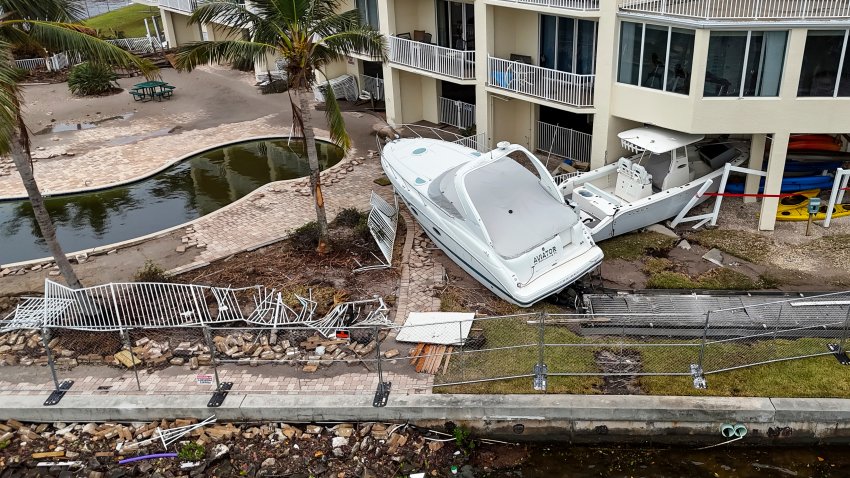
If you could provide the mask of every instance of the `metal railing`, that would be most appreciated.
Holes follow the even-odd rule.
[[[389,58],[390,62],[458,79],[475,79],[475,55],[474,51],[457,50],[401,38],[390,35],[389,40]]]
[[[367,76],[369,75],[361,75],[361,88],[371,94],[373,99],[377,101],[384,99],[384,81],[382,78]]]
[[[544,68],[519,62],[493,57],[488,57],[488,75],[487,82],[489,86],[572,106],[581,108],[593,106],[593,90],[595,75],[582,75]]]
[[[475,104],[468,103],[443,97],[439,97],[439,122],[445,124],[451,125],[461,129],[466,129],[475,124],[476,108]]]
[[[537,150],[549,153],[575,161],[589,162],[591,153],[592,135],[578,131],[539,121],[537,122]]]
[[[621,0],[619,9],[632,12],[686,17],[709,20],[794,20],[850,17],[850,0]]]
[[[111,40],[107,40],[107,42],[114,44],[122,48],[132,52],[145,53],[152,53],[158,50],[162,50],[163,48],[159,40],[154,37],[137,37],[135,38],[124,38]]]
[[[485,317],[466,312],[446,322],[428,318],[421,323],[400,326],[362,311],[372,300],[341,303],[311,325],[295,321],[247,321],[227,312],[238,309],[237,297],[216,297],[216,314],[225,314],[225,320],[209,322],[188,317],[208,307],[210,290],[198,285],[173,295],[174,301],[155,304],[139,290],[133,298],[104,286],[76,295],[66,307],[122,320],[84,329],[74,321],[65,323],[66,310],[35,305],[0,323],[0,365],[48,366],[50,375],[34,367],[31,374],[0,374],[0,391],[60,391],[66,381],[76,382],[70,393],[167,393],[212,392],[230,382],[234,393],[374,393],[377,385],[393,380],[392,393],[426,393],[439,386],[450,392],[521,393],[533,390],[577,393],[587,382],[567,389],[559,377],[588,377],[597,387],[600,377],[609,382],[643,376],[691,376],[697,385],[708,375],[774,362],[845,353],[850,322],[850,292],[760,302],[720,296],[704,299],[713,308],[702,314],[692,308],[676,307],[680,302],[658,303],[656,313],[609,313],[598,310],[587,313],[563,314],[532,313]],[[103,384],[82,365],[117,365],[125,369],[125,377]],[[281,308],[280,296],[272,294],[255,303],[252,314],[271,315]],[[183,318],[152,324],[146,317],[167,312]],[[250,370],[258,365],[285,366],[277,374],[265,369],[254,375]],[[640,384],[630,384],[638,389],[605,390],[609,393],[640,393]],[[178,369],[158,375],[157,369],[171,366]],[[681,303],[692,304],[694,296],[680,296]],[[137,371],[140,365],[150,369],[143,378]],[[737,302],[751,305],[723,308]],[[197,372],[180,373],[180,366]],[[353,313],[361,318],[350,322]]]
[[[27,70],[34,70],[43,68],[49,71],[58,71],[71,65],[80,63],[82,60],[80,53],[61,52],[44,58],[37,58],[17,60],[14,62],[16,67]]]
[[[46,63],[46,58],[32,58],[28,59],[23,59],[14,61],[16,67],[27,70],[34,70],[42,68],[47,68]]]
[[[195,0],[159,0],[159,7],[165,7],[185,12],[192,13],[197,7],[199,3]]]
[[[499,0],[506,3],[521,4],[558,8],[583,11],[594,11],[599,10],[599,0]]]
[[[479,131],[474,135],[466,136],[456,133],[428,126],[415,124],[402,124],[394,127],[388,127],[392,132],[393,137],[384,137],[380,134],[376,135],[376,142],[379,152],[382,152],[384,144],[395,139],[404,138],[430,138],[463,145],[481,152],[487,152],[486,135],[484,131]]]

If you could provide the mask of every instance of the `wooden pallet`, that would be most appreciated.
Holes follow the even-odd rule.
[[[412,351],[410,364],[415,366],[416,372],[436,375],[443,364],[443,373],[446,373],[453,348],[449,346],[419,343]]]

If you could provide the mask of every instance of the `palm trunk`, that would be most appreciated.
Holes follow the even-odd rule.
[[[82,288],[82,285],[65,254],[56,236],[56,231],[45,205],[44,200],[34,177],[30,154],[22,145],[24,140],[19,131],[16,131],[14,136],[10,142],[10,154],[22,180],[32,206],[37,223],[62,275],[69,286],[76,289]]]
[[[310,173],[310,181],[311,189],[315,202],[315,206],[319,231],[319,242],[317,248],[317,252],[321,254],[327,252],[329,235],[327,219],[324,206],[324,200],[321,188],[320,172],[320,168],[314,133],[311,118],[311,107],[307,93],[304,89],[299,89],[297,93],[298,97],[301,116],[303,124],[303,132]]]

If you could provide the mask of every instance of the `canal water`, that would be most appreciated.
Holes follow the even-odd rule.
[[[46,206],[57,229],[57,234],[65,252],[71,252],[111,244],[156,232],[206,215],[239,199],[266,183],[307,176],[309,168],[300,142],[283,139],[239,143],[205,152],[186,159],[149,178],[124,186],[87,193],[46,198]],[[36,223],[29,200],[0,201],[0,265],[50,256]],[[317,142],[320,164],[323,169],[337,163],[344,155],[339,148],[329,143]]]
[[[850,477],[850,447],[844,446],[816,447],[787,447],[757,448],[730,446],[718,447],[706,450],[699,450],[695,447],[661,448],[605,447],[596,448],[562,445],[555,445],[530,447],[530,453],[522,464],[512,469],[487,470],[480,463],[478,468],[465,467],[459,470],[458,476],[472,477],[571,478],[594,478],[598,477],[615,478],[703,478],[808,477],[814,478],[837,477]]]

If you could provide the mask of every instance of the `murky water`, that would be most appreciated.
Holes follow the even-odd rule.
[[[198,218],[235,201],[266,183],[306,176],[310,172],[300,143],[293,141],[289,146],[284,139],[241,143],[196,155],[170,167],[159,174],[130,185],[84,194],[46,198],[46,206],[56,226],[59,239],[65,251],[70,252],[119,242],[148,234]],[[0,265],[49,256],[48,251],[35,221],[29,201],[0,201]],[[334,145],[318,142],[321,168],[333,165],[341,159],[342,151]],[[237,233],[223,230],[223,234]]]
[[[482,470],[461,469],[458,476],[544,478],[589,478],[593,477],[620,478],[699,478],[808,477],[817,478],[850,476],[850,450],[847,446],[775,448],[719,447],[707,450],[683,447],[677,448],[642,448],[616,447],[604,448],[574,447],[564,444],[536,447],[532,448],[530,460],[514,470],[489,472]]]

